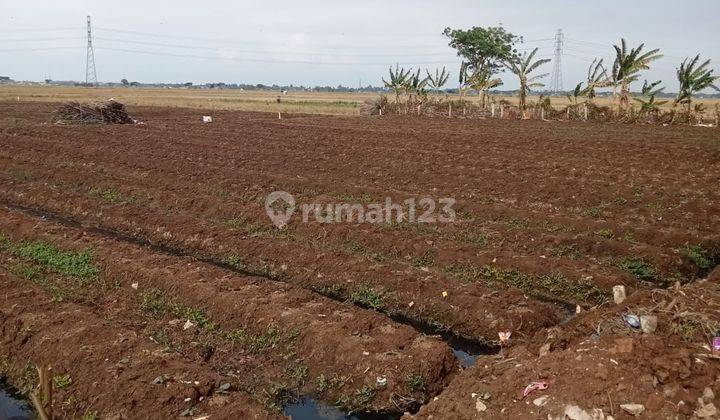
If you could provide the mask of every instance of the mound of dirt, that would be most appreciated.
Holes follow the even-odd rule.
[[[98,124],[102,123],[109,124],[132,124],[136,121],[129,116],[123,104],[113,100],[83,104],[76,102],[68,102],[63,104],[55,111],[54,122],[61,124]]]

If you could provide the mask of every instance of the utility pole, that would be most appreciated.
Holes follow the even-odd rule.
[[[564,90],[563,88],[562,73],[562,58],[564,42],[564,35],[562,29],[558,29],[555,38],[555,51],[554,56],[552,77],[551,86],[551,91],[556,94]]]
[[[91,17],[87,15],[87,42],[86,65],[86,74],[85,81],[86,85],[97,86],[97,78],[94,55],[94,49],[92,43]]]

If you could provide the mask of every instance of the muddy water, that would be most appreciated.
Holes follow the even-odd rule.
[[[367,414],[349,415],[336,407],[326,405],[313,399],[304,397],[295,402],[288,405],[283,409],[283,414],[289,417],[293,420],[397,420],[401,415],[379,414]]]
[[[27,420],[35,418],[29,404],[18,395],[16,390],[9,387],[4,381],[0,381],[0,420]]]

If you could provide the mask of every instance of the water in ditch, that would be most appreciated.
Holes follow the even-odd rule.
[[[20,396],[17,391],[12,388],[4,381],[0,380],[0,419],[7,420],[27,420],[34,419],[35,417],[29,403]]]

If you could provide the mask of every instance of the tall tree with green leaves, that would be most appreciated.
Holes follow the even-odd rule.
[[[630,101],[630,92],[629,88],[630,84],[638,80],[640,76],[641,71],[649,69],[649,63],[663,57],[659,53],[659,49],[654,49],[643,53],[644,43],[635,48],[628,50],[626,40],[622,37],[620,46],[614,45],[616,56],[612,70],[612,78],[613,94],[615,97],[618,87],[620,90],[620,96],[619,107],[626,110]]]
[[[530,54],[524,54],[520,57],[506,62],[506,66],[518,77],[520,83],[519,94],[519,106],[522,111],[526,108],[526,100],[528,92],[535,88],[545,86],[539,80],[550,75],[547,73],[532,76],[531,73],[543,65],[551,61],[550,59],[541,59],[532,61],[539,48],[535,48]]]
[[[386,81],[383,77],[382,80],[386,88],[392,90],[395,94],[395,103],[399,103],[399,97],[402,92],[406,90],[407,84],[413,69],[406,70],[396,65],[395,70],[391,67],[389,69],[389,81]]]
[[[685,105],[688,112],[691,112],[692,97],[702,90],[710,88],[720,92],[720,88],[715,83],[720,77],[720,76],[713,76],[714,70],[708,68],[710,61],[709,59],[699,65],[700,56],[696,55],[693,59],[687,58],[683,61],[679,69],[677,69],[677,77],[680,84],[679,92],[677,97],[674,101],[675,105],[680,104]]]
[[[471,73],[488,74],[491,79],[494,74],[503,71],[505,62],[515,59],[519,55],[514,45],[523,38],[506,31],[501,25],[496,27],[474,27],[468,30],[447,28],[442,32],[449,40],[449,46],[457,50],[457,56],[462,57]]]
[[[442,70],[436,69],[434,75],[427,70],[426,69],[427,78],[426,76],[427,83],[432,89],[435,93],[439,93],[440,89],[446,84],[449,78],[450,73],[446,71],[446,67],[443,67]]]

